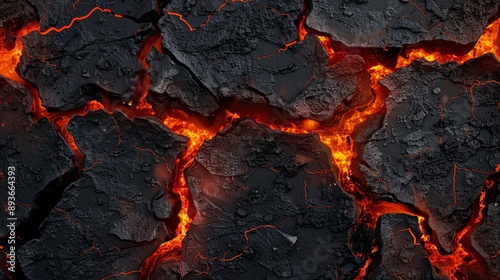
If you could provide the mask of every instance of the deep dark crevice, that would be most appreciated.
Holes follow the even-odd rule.
[[[39,227],[50,214],[62,197],[65,189],[80,178],[80,169],[75,165],[72,169],[51,181],[43,190],[38,193],[33,201],[32,207],[27,216],[16,228],[16,249],[18,249],[31,240],[40,238],[40,232]],[[2,262],[2,268],[5,274],[8,279],[24,280],[28,278],[23,274],[22,269],[19,263],[19,260],[16,256],[16,272],[12,273],[6,270],[6,263]],[[6,249],[10,246],[7,242],[7,236],[3,236],[0,240],[0,244]]]

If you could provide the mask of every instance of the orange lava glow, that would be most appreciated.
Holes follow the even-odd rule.
[[[72,19],[68,25],[63,26],[59,28],[53,27],[51,27],[44,31],[40,31],[41,36],[42,35],[46,35],[50,33],[51,32],[61,32],[63,31],[71,28],[75,22],[84,20],[90,17],[94,12],[99,11],[103,13],[114,13],[109,9],[107,8],[95,7],[85,15],[84,16],[72,18]],[[114,16],[118,18],[122,18],[123,16],[122,15],[114,14]]]
[[[337,168],[338,180],[342,188],[355,197],[361,222],[374,229],[380,216],[391,213],[403,213],[418,217],[422,235],[421,240],[432,264],[440,273],[451,279],[457,279],[457,274],[463,266],[475,261],[474,256],[470,254],[461,242],[482,220],[486,194],[485,189],[481,194],[476,211],[467,226],[457,234],[454,244],[454,253],[446,255],[441,254],[425,227],[425,218],[401,203],[372,200],[371,194],[353,182],[352,162],[357,157],[354,145],[351,141],[351,136],[360,126],[366,124],[371,118],[385,110],[385,95],[379,83],[385,76],[402,67],[406,67],[413,61],[421,58],[442,63],[450,61],[461,63],[489,52],[493,53],[500,59],[500,51],[497,43],[500,24],[500,19],[488,26],[483,34],[470,52],[464,55],[445,54],[419,49],[411,49],[404,57],[399,55],[396,67],[391,68],[378,64],[367,69],[371,77],[371,89],[367,94],[372,98],[367,103],[349,108],[332,126],[326,127],[313,120],[296,121],[290,125],[270,125],[256,114],[252,116],[257,122],[268,125],[271,129],[296,134],[317,133],[322,143],[330,149],[333,166]],[[180,261],[182,244],[192,221],[190,210],[189,192],[184,175],[185,170],[192,164],[204,141],[210,140],[233,120],[239,118],[237,114],[226,112],[225,122],[216,128],[206,126],[181,111],[173,111],[162,119],[163,124],[175,133],[188,138],[187,147],[175,160],[175,166],[170,189],[179,196],[181,208],[178,214],[179,222],[176,226],[174,238],[161,244],[158,248],[143,264],[141,269],[112,275],[102,279],[107,279],[136,273],[140,273],[139,279],[149,279],[156,266],[167,261]],[[49,113],[43,106],[36,90],[20,78],[14,70],[20,59],[23,48],[21,38],[37,29],[43,35],[70,29],[75,22],[84,20],[97,11],[112,14],[116,17],[123,17],[107,9],[95,7],[86,15],[73,18],[68,25],[59,28],[53,27],[41,32],[38,23],[27,24],[18,32],[13,49],[9,49],[4,45],[6,30],[0,31],[0,74],[25,85],[33,94],[33,105],[36,119],[44,117],[54,124],[59,133],[64,137],[79,159],[83,159],[83,155],[76,145],[72,136],[65,128],[73,115],[85,115],[89,110],[107,109],[109,113],[111,109],[96,101],[92,101],[84,108],[70,112]],[[129,116],[153,115],[152,106],[145,100],[149,86],[149,75],[142,76],[138,91],[138,104],[132,108]],[[145,43],[139,57],[146,73],[148,68],[146,57],[152,48],[157,47],[161,52],[161,38],[159,32]],[[316,35],[332,60],[336,54],[328,37]],[[366,277],[373,259],[366,256],[365,262],[358,272],[356,279],[362,279]],[[177,17],[192,31],[209,23],[211,14],[207,16],[206,22],[195,28],[178,13],[166,11],[169,15]],[[306,15],[297,21],[299,40],[303,40],[308,33],[304,24]],[[284,51],[297,41],[285,43],[285,48],[278,51]],[[230,1],[226,0],[216,11],[220,11]],[[230,0],[233,2],[249,2],[249,0]],[[372,251],[372,256],[379,249],[375,246]],[[222,258],[228,261],[240,256],[238,255],[228,259]],[[257,229],[257,228],[244,232],[247,239],[247,233]],[[500,162],[495,171],[500,171]],[[272,227],[268,225],[260,227]]]
[[[471,51],[464,55],[444,54],[437,52],[430,52],[423,49],[413,49],[407,54],[406,58],[401,56],[398,59],[397,68],[409,66],[408,65],[413,61],[417,59],[423,58],[429,61],[437,61],[441,63],[445,63],[450,61],[454,61],[461,64],[468,60],[482,55],[488,53],[493,53],[500,60],[500,51],[498,41],[498,36],[500,29],[500,18],[487,27]]]
[[[143,46],[139,55],[139,60],[143,67],[144,71],[139,79],[139,83],[136,94],[138,100],[138,104],[136,109],[148,112],[152,112],[153,110],[151,105],[147,102],[146,98],[149,90],[150,82],[150,77],[148,73],[149,65],[147,62],[147,58],[153,47],[157,49],[160,52],[162,52],[161,43],[161,33],[156,33],[148,38],[145,42]]]
[[[433,243],[429,234],[425,234],[425,228],[424,223],[425,219],[423,217],[419,217],[419,222],[420,228],[423,234],[421,238],[423,242],[423,246],[427,253],[429,259],[431,263],[434,267],[439,269],[438,273],[445,276],[449,279],[457,279],[456,274],[463,265],[471,262],[469,255],[462,244],[459,244],[452,254],[446,255],[442,255],[439,251],[436,245]]]
[[[23,48],[21,38],[30,33],[39,29],[39,22],[34,22],[24,26],[17,34],[14,47],[10,49],[5,45],[5,41],[8,31],[3,28],[0,29],[0,74],[10,79],[20,83],[25,83],[18,75],[15,71],[15,66],[19,63]]]
[[[328,54],[330,58],[331,61],[335,56],[335,51],[334,51],[332,46],[331,45],[330,40],[328,37],[324,36],[317,36],[321,43],[324,47]]]
[[[150,279],[150,275],[158,263],[162,263],[169,260],[179,261],[181,256],[182,242],[186,235],[192,221],[192,219],[189,215],[189,190],[184,176],[184,172],[193,162],[196,155],[204,142],[213,138],[217,132],[222,130],[233,120],[239,118],[239,115],[226,112],[226,119],[225,124],[215,130],[204,128],[202,125],[193,123],[188,115],[182,112],[174,112],[178,114],[169,115],[164,118],[163,123],[176,134],[188,137],[187,148],[175,161],[175,174],[174,181],[172,185],[172,191],[180,196],[181,208],[178,214],[179,222],[177,226],[174,238],[162,244],[142,265],[139,279]]]

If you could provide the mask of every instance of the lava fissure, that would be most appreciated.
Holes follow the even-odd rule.
[[[395,67],[386,67],[380,62],[365,69],[371,74],[371,89],[372,99],[367,103],[352,107],[333,124],[328,126],[322,125],[311,120],[296,120],[286,124],[271,124],[261,118],[258,112],[247,115],[272,129],[297,134],[317,132],[322,143],[330,149],[333,166],[338,169],[337,175],[342,188],[354,197],[359,209],[358,223],[375,227],[379,216],[390,213],[404,213],[418,218],[422,236],[419,245],[423,246],[433,266],[449,278],[457,278],[462,267],[478,261],[478,255],[471,246],[467,246],[467,239],[482,221],[486,214],[485,201],[492,201],[490,187],[485,187],[475,205],[476,209],[469,222],[457,235],[454,241],[455,250],[450,254],[444,254],[433,237],[427,213],[411,205],[407,205],[395,199],[391,202],[384,199],[376,199],[363,184],[357,183],[352,165],[357,156],[359,149],[364,143],[354,141],[353,135],[358,128],[370,121],[373,116],[385,110],[385,95],[379,81],[396,70],[408,66],[418,58],[442,63],[453,61],[461,64],[468,60],[490,52],[500,58],[500,49],[495,43],[500,26],[500,20],[496,20],[488,26],[483,34],[471,51],[463,55],[449,54],[417,48],[406,48],[406,57],[398,55]],[[143,264],[140,270],[111,275],[107,278],[136,273],[140,273],[139,279],[150,279],[151,274],[160,261],[179,261],[183,240],[186,235],[193,217],[189,191],[184,174],[186,169],[191,166],[203,142],[212,139],[217,132],[225,128],[237,115],[229,115],[226,109],[219,109],[226,114],[225,122],[216,129],[208,129],[192,120],[188,116],[182,117],[162,116],[163,124],[175,133],[189,138],[187,149],[176,158],[173,176],[168,189],[179,196],[181,207],[177,215],[179,219],[174,238],[162,244]],[[14,50],[6,50],[1,46],[0,53],[5,59],[0,60],[0,72],[13,80],[23,83],[33,94],[35,120],[45,117],[56,126],[58,131],[75,152],[75,164],[80,167],[84,157],[76,145],[66,126],[71,116],[84,115],[90,110],[106,108],[98,102],[90,102],[88,106],[76,112],[50,113],[44,108],[35,88],[23,81],[14,71],[22,52],[21,37],[40,28],[38,24],[31,24],[19,31]],[[47,186],[37,199],[31,215],[31,223],[39,225],[55,206],[57,198],[81,171],[75,167],[71,172]],[[137,95],[138,103],[129,110],[131,116],[151,115],[155,113],[146,99],[150,83],[146,58],[153,47],[157,48],[161,39],[160,33],[156,32],[144,45],[139,57],[145,72],[138,87]],[[313,1],[307,0],[304,4],[304,9],[296,20],[299,40],[304,40],[306,34],[315,34],[327,51],[333,64],[344,52],[334,51],[334,46],[340,46],[341,42],[337,42],[304,24]],[[115,13],[108,9],[96,7],[86,15],[73,18],[68,25],[58,28],[52,27],[39,33],[43,35],[53,32],[61,32],[72,27],[75,22],[85,20],[95,12],[110,13],[119,18],[126,17]],[[374,246],[369,256],[364,256],[365,262],[358,272],[357,280],[369,275],[378,248]],[[164,50],[173,61],[187,70],[198,85],[214,96],[190,68],[183,64],[168,50]],[[176,16],[187,25],[191,32],[209,23],[210,14],[205,23],[197,27],[193,27],[179,14],[167,11],[168,15]],[[472,113],[474,109],[473,87],[483,83],[479,82],[471,87]],[[457,170],[467,170],[454,164],[453,185]],[[26,235],[25,242],[36,237],[31,233]],[[285,43],[286,48],[278,51],[286,51],[288,46],[298,42]],[[409,230],[416,245],[417,239],[410,228]],[[50,201],[49,205],[42,205],[40,201]],[[24,232],[24,224],[20,224],[19,231]],[[265,96],[253,88],[249,88],[260,95]],[[217,9],[223,9],[228,0]],[[455,194],[454,204],[458,203]]]
[[[19,247],[34,239],[39,238],[40,235],[39,228],[42,223],[49,215],[51,211],[56,210],[57,203],[61,200],[64,190],[71,184],[79,179],[81,174],[79,166],[74,166],[72,169],[61,176],[53,180],[38,193],[28,214],[25,220],[18,225],[16,229],[17,238]],[[15,279],[22,280],[27,278],[23,273],[19,260],[16,260],[17,262],[16,266],[21,268],[13,273],[5,268],[4,267],[4,263],[2,261],[2,269],[9,279]],[[0,243],[7,248],[7,236],[0,237]]]

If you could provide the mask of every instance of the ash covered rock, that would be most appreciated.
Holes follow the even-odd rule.
[[[39,205],[34,205],[35,197],[52,182],[60,180],[62,176],[75,168],[72,160],[73,152],[65,141],[55,130],[54,126],[45,118],[35,122],[32,118],[32,96],[22,85],[0,75],[0,182],[3,188],[0,194],[2,209],[0,213],[0,236],[4,236],[8,231],[6,226],[8,214],[7,210],[8,192],[8,176],[9,167],[15,167],[15,200],[16,206],[15,213],[17,226],[27,217],[30,210],[35,210]]]
[[[201,87],[192,77],[190,73],[184,68],[176,64],[166,55],[159,52],[153,47],[148,57],[148,62],[149,66],[148,71],[151,80],[149,89],[148,100],[158,114],[162,115],[168,108],[172,108],[173,106],[185,108],[203,115],[208,116],[218,108],[218,104],[210,92]],[[175,100],[179,100],[182,104],[176,104]]]
[[[55,30],[45,35],[35,31],[23,37],[23,54],[20,62],[16,68],[17,73],[24,79],[37,87],[44,106],[50,109],[63,110],[75,109],[84,105],[90,100],[98,99],[105,93],[118,102],[128,102],[137,90],[140,74],[145,71],[138,59],[138,55],[145,39],[152,33],[151,24],[140,24],[129,19],[115,17],[112,13],[97,11],[84,20],[74,22],[70,29]]]
[[[257,0],[253,1],[220,1],[199,0],[189,2],[174,0],[167,5],[165,14],[159,22],[162,33],[164,50],[172,53],[179,62],[192,71],[203,84],[218,99],[229,98],[252,103],[268,102],[272,105],[285,110],[294,117],[303,117],[323,121],[331,118],[334,111],[343,109],[341,105],[342,101],[347,100],[357,91],[364,69],[364,60],[359,56],[349,56],[340,61],[338,65],[329,68],[329,57],[317,37],[308,34],[302,42],[298,37],[298,31],[295,23],[303,7],[303,2],[298,0],[289,1],[285,4],[278,1]]]
[[[397,200],[414,205],[430,214],[429,221],[431,228],[436,231],[440,245],[447,251],[451,251],[456,232],[464,227],[471,215],[473,204],[478,198],[486,178],[492,173],[500,160],[500,113],[498,108],[500,100],[500,63],[491,55],[486,55],[479,58],[471,60],[460,66],[455,63],[442,64],[426,62],[422,60],[413,62],[409,67],[401,69],[383,79],[380,83],[391,91],[390,96],[386,99],[387,114],[382,128],[374,134],[364,149],[363,158],[367,165],[360,165],[368,184],[375,193],[393,195]]]
[[[307,277],[311,279],[345,279],[359,267],[348,245],[349,233],[355,221],[355,210],[353,200],[343,192],[337,184],[332,170],[330,152],[319,140],[316,134],[296,135],[273,131],[248,119],[236,121],[213,139],[204,143],[193,164],[186,172],[187,183],[197,211],[183,244],[182,263],[182,272],[186,277],[205,274],[211,279],[294,279],[298,277]]]
[[[500,274],[500,229],[498,225],[500,224],[500,197],[497,197],[496,201],[487,205],[486,211],[487,211],[482,223],[479,226],[471,235],[471,244],[484,259],[488,267],[487,273],[484,273],[485,279],[496,279]]]
[[[375,270],[370,273],[369,279],[393,279],[395,275],[401,279],[438,279],[434,273],[429,260],[427,254],[424,250],[420,241],[422,234],[419,228],[417,217],[410,216],[402,214],[388,214],[380,217],[377,227],[377,237],[379,244],[379,251],[380,263],[376,264]]]
[[[475,1],[461,0],[429,1],[416,0],[412,1],[402,0],[378,1],[326,0],[312,0],[312,7],[306,23],[310,28],[329,34],[333,39],[351,47],[374,47],[378,48],[393,47],[400,47],[425,41],[440,40],[466,45],[476,42],[485,28],[494,18],[497,14],[500,3],[498,0],[481,0]]]
[[[104,111],[95,111],[81,117],[73,117],[68,126],[69,131],[73,134],[77,145],[85,155],[82,177],[65,190],[62,198],[41,226],[41,237],[28,243],[20,249],[19,256],[23,270],[28,279],[101,279],[113,274],[138,270],[145,259],[168,237],[164,222],[171,218],[169,206],[155,201],[159,199],[168,200],[164,190],[170,179],[175,156],[185,148],[185,139],[174,134],[152,119],[138,118],[131,120],[121,113],[117,111],[111,115]]]
[[[60,28],[67,25],[75,18],[84,17],[90,13],[93,9],[97,7],[111,10],[113,13],[134,19],[136,21],[147,21],[159,16],[156,10],[156,5],[155,0],[143,0],[139,1],[135,0],[122,0],[118,1],[98,0],[30,0],[38,11],[39,17],[43,19],[40,23],[41,31],[46,30],[51,27],[55,27]]]

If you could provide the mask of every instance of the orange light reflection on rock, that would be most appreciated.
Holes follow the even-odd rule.
[[[6,46],[5,41],[8,32],[5,28],[1,28],[0,33],[0,74],[10,79],[20,83],[25,83],[25,81],[19,77],[17,73],[15,72],[15,68],[20,61],[20,58],[22,54],[23,47],[21,39],[26,35],[34,31],[39,30],[39,22],[34,22],[26,25],[18,32],[16,37],[14,46],[11,50]]]
[[[500,28],[500,18],[487,27],[471,51],[464,55],[446,54],[442,54],[438,52],[430,52],[423,49],[417,49],[411,50],[407,55],[407,59],[401,56],[398,58],[398,62],[396,68],[406,67],[413,61],[417,59],[423,58],[429,61],[437,61],[441,63],[445,63],[450,61],[454,61],[462,65],[466,61],[480,56],[487,53],[493,53],[500,60],[500,49],[497,41]]]
[[[196,155],[204,142],[213,138],[217,132],[222,130],[233,120],[240,117],[236,114],[226,112],[226,120],[224,124],[217,129],[213,130],[194,123],[188,115],[182,112],[176,111],[175,114],[168,115],[164,118],[163,123],[176,134],[188,137],[187,148],[175,161],[175,172],[176,172],[172,186],[172,191],[180,196],[181,208],[178,214],[179,222],[177,226],[174,238],[162,244],[142,265],[139,279],[150,279],[150,275],[154,270],[156,266],[159,262],[164,262],[169,260],[180,261],[180,257],[182,249],[182,242],[186,235],[193,219],[189,215],[190,204],[189,197],[189,190],[185,179],[184,172],[193,162]]]

